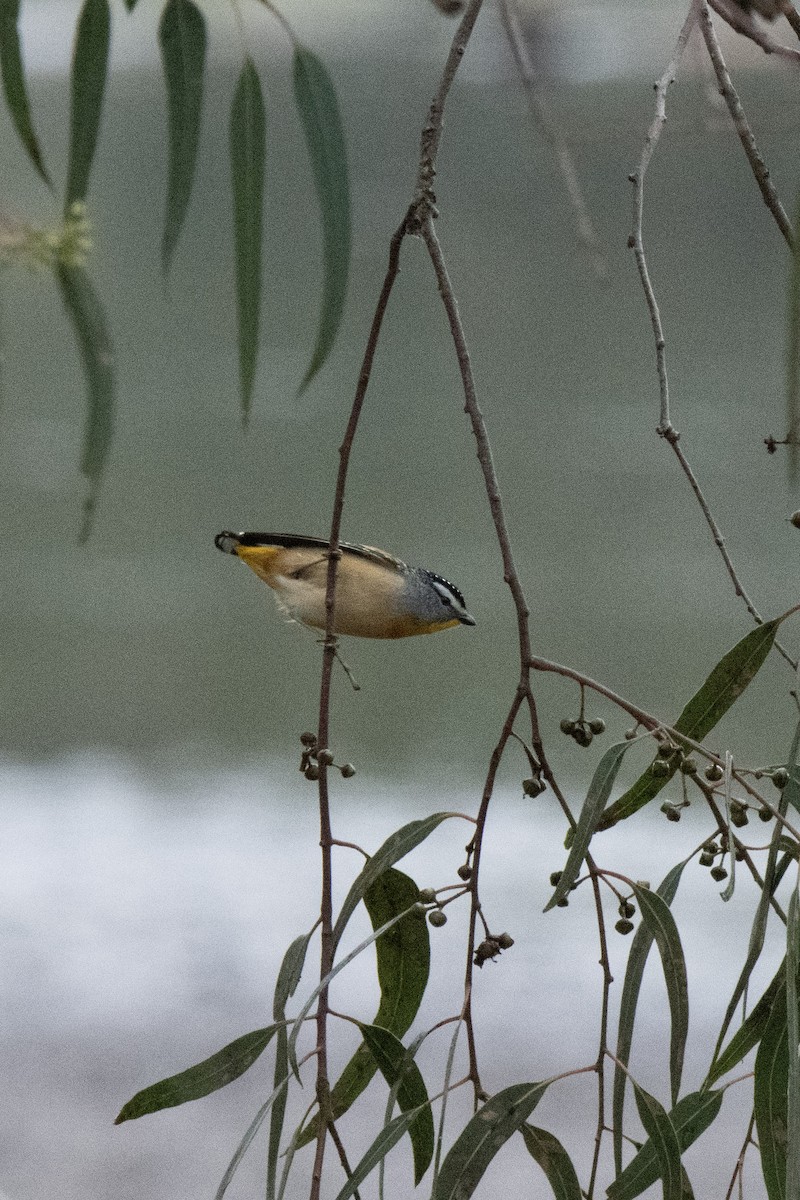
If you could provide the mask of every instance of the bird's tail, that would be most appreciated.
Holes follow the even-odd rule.
[[[230,531],[221,531],[214,539],[215,545],[218,549],[228,554],[237,555],[239,547],[241,543],[239,535]]]

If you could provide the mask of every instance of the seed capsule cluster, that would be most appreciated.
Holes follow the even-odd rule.
[[[603,733],[606,727],[605,722],[602,718],[594,718],[588,721],[582,716],[576,719],[563,718],[560,723],[560,730],[566,735],[572,737],[575,742],[582,747],[588,747],[595,736]]]
[[[353,763],[335,764],[334,755],[330,749],[318,746],[317,734],[305,732],[300,735],[300,741],[303,748],[300,761],[299,769],[306,779],[310,781],[318,781],[320,774],[320,767],[332,767],[339,771],[343,778],[352,778],[357,771]]]

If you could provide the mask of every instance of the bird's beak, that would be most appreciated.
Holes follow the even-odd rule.
[[[474,618],[469,614],[465,612],[459,615],[458,620],[462,623],[468,626],[475,626],[476,622]]]

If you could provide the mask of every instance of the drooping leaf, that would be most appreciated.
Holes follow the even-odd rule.
[[[444,820],[459,814],[442,812],[408,823],[392,834],[368,860],[347,894],[333,929],[333,944],[337,947],[347,923],[358,905],[376,879],[428,837]]]
[[[469,1200],[488,1166],[509,1139],[527,1120],[549,1085],[549,1080],[539,1083],[527,1083],[513,1085],[497,1093],[479,1109],[460,1134],[444,1159],[434,1184],[431,1200]]]
[[[570,1158],[560,1141],[551,1133],[539,1127],[523,1124],[520,1130],[529,1153],[542,1169],[552,1189],[555,1200],[582,1200],[583,1195],[575,1169]]]
[[[677,1133],[667,1112],[654,1096],[642,1089],[636,1082],[632,1081],[639,1115],[654,1153],[658,1173],[663,1185],[663,1200],[682,1200],[681,1148]]]
[[[18,28],[20,0],[1,0],[0,5],[0,68],[6,103],[15,128],[34,166],[45,183],[52,189],[52,183],[45,166],[39,142],[34,129],[29,102]]]
[[[206,44],[205,18],[192,0],[167,0],[160,23],[159,35],[162,63],[167,92],[169,159],[165,222],[162,243],[162,269],[166,275],[169,270],[186,214],[193,182],[201,122]]]
[[[702,741],[741,695],[757,673],[772,647],[783,616],[761,624],[742,638],[717,664],[700,689],[687,704],[674,724],[674,729],[695,741]],[[605,829],[634,814],[658,794],[678,769],[679,756],[675,755],[669,762],[669,770],[665,776],[653,771],[652,764],[630,788],[606,810],[597,829]]]
[[[434,1143],[434,1125],[426,1088],[419,1068],[408,1055],[401,1041],[392,1033],[376,1025],[361,1025],[361,1029],[367,1046],[390,1088],[397,1086],[397,1101],[402,1112],[416,1111],[417,1115],[408,1130],[413,1150],[415,1186],[419,1183],[427,1170],[433,1155]]]
[[[231,172],[233,195],[240,385],[243,415],[246,422],[250,411],[258,348],[262,266],[262,240],[265,151],[265,111],[260,81],[252,61],[247,58],[241,72],[234,97],[230,126]]]
[[[788,1083],[788,1056],[786,988],[776,995],[756,1056],[754,1083],[754,1108],[763,1175],[769,1200],[795,1200],[787,1195],[786,1184],[788,1116],[787,1107]]]
[[[69,155],[65,201],[65,213],[75,201],[84,201],[88,190],[89,178],[97,143],[107,73],[110,36],[110,14],[108,0],[85,0],[78,21],[73,53],[70,88],[71,95]]]
[[[162,1080],[140,1091],[124,1105],[116,1119],[116,1124],[201,1098],[225,1086],[243,1074],[256,1061],[275,1033],[277,1026],[272,1025],[244,1035],[230,1043],[207,1059],[177,1074]]]
[[[670,1063],[671,1094],[673,1107],[677,1101],[680,1087],[689,1018],[687,973],[685,960],[677,926],[668,906],[661,897],[638,884],[634,884],[633,890],[640,907],[642,918],[654,939],[661,958],[671,1016]]]
[[[423,914],[410,911],[420,896],[413,879],[392,867],[375,880],[366,891],[364,900],[372,925],[376,930],[401,913],[408,913],[375,943],[380,996],[379,1008],[372,1024],[387,1030],[400,1039],[408,1030],[418,1011],[428,980],[430,961],[430,942],[427,923]],[[368,1045],[362,1044],[355,1052],[331,1091],[330,1104],[334,1120],[343,1115],[364,1090],[374,1075],[378,1065]],[[316,1138],[318,1125],[315,1117],[298,1140],[298,1145],[302,1146]]]
[[[791,893],[787,917],[786,991],[787,999],[787,1045],[788,1067],[787,1102],[787,1140],[786,1193],[788,1197],[800,1196],[800,1057],[800,1022],[798,1018],[798,971],[800,967],[800,897],[796,886]]]
[[[55,270],[63,303],[72,323],[86,379],[88,406],[81,463],[81,470],[89,482],[89,493],[84,506],[84,516],[80,540],[85,541],[90,532],[104,467],[113,431],[115,393],[115,370],[114,353],[102,306],[86,271],[82,268],[59,264]]]
[[[273,1019],[279,1023],[276,1040],[275,1063],[273,1083],[276,1090],[289,1073],[288,1054],[288,1038],[285,1025],[285,1006],[289,998],[294,995],[300,980],[311,935],[305,934],[295,939],[286,951],[277,978],[273,1001]],[[267,1171],[267,1200],[274,1200],[278,1161],[286,1107],[287,1091],[285,1087],[277,1093],[271,1111]]]
[[[316,341],[309,366],[300,385],[303,391],[327,359],[336,337],[343,313],[349,269],[351,242],[351,226],[349,184],[345,140],[335,89],[324,65],[318,57],[298,44],[295,48],[293,68],[295,101],[301,121],[310,158],[322,224],[323,244],[323,295]]]
[[[286,1074],[279,1082],[256,1114],[236,1149],[219,1185],[214,1200],[222,1200],[243,1158],[267,1115],[275,1104],[281,1101],[291,1078]],[[293,1142],[286,1151],[287,1157],[291,1157],[293,1150]]]
[[[786,1007],[785,988],[785,960],[761,997],[746,1019],[733,1036],[725,1050],[720,1053],[715,1050],[715,1056],[703,1086],[708,1087],[736,1066],[763,1038],[771,1014],[776,1003],[782,1005],[784,1012]]]
[[[299,1066],[296,1053],[296,1046],[301,1028],[321,993],[328,988],[335,977],[357,957],[409,914],[401,913],[394,916],[379,929],[375,931],[341,959],[337,961],[331,970],[325,975],[307,998],[300,1012],[294,1019],[288,1041],[287,1051],[291,1070],[299,1080]]]
[[[413,1109],[401,1114],[384,1126],[362,1159],[356,1166],[347,1182],[337,1195],[336,1200],[348,1200],[362,1183],[410,1128],[420,1114],[421,1110]]]
[[[613,745],[604,753],[592,778],[580,816],[572,837],[568,858],[553,894],[543,911],[547,912],[555,906],[567,895],[580,872],[589,844],[601,817],[625,754],[631,743],[627,741]]]
[[[623,1120],[627,1075],[622,1068],[629,1063],[638,1000],[645,967],[653,941],[653,933],[647,923],[642,922],[634,935],[630,948],[620,1004],[616,1057],[621,1066],[616,1066],[613,1087],[613,1136],[616,1173],[622,1171]],[[657,894],[667,905],[671,905],[677,891],[686,862],[682,862],[672,868],[657,889]]]
[[[722,1090],[715,1091],[710,1090],[691,1093],[683,1097],[669,1114],[669,1121],[677,1137],[681,1155],[709,1127],[719,1113],[724,1094]],[[609,1200],[633,1200],[654,1183],[662,1176],[657,1149],[652,1139],[646,1142],[609,1187],[607,1193]],[[661,1145],[662,1155],[666,1152]]]
[[[776,824],[772,835],[764,873],[764,879],[751,931],[746,958],[726,1010],[720,1029],[715,1049],[715,1060],[718,1055],[728,1029],[763,948],[771,901],[789,863],[784,856],[780,869],[777,862],[778,854],[781,850],[785,852],[791,850],[781,832],[781,826]],[[789,779],[780,796],[779,813],[784,816],[790,803],[800,794],[795,763],[800,743],[800,724],[798,724],[792,742],[788,763]]]

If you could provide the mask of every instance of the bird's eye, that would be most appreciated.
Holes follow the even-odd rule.
[[[441,602],[444,606],[448,607],[452,606],[451,600],[447,597],[443,595],[440,595]]]

